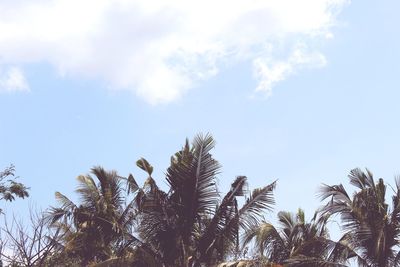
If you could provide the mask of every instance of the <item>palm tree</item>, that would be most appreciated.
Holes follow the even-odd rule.
[[[230,190],[221,200],[219,196],[217,185],[217,176],[221,168],[219,164],[209,152],[214,148],[214,139],[209,135],[199,135],[194,138],[192,147],[187,140],[184,147],[171,158],[171,164],[166,173],[166,179],[170,189],[166,193],[159,188],[152,177],[152,166],[144,159],[138,160],[137,165],[148,173],[148,177],[143,187],[138,192],[136,199],[138,211],[138,230],[144,243],[148,244],[160,257],[164,266],[183,266],[203,264],[210,266],[223,259],[226,255],[238,252],[240,231],[249,229],[260,221],[263,211],[270,210],[274,202],[272,194],[275,187],[275,182],[255,190],[251,194],[247,194],[247,179],[244,175],[237,177],[233,183]],[[239,207],[237,201],[237,197],[248,195],[243,206]]]
[[[64,255],[80,258],[83,265],[93,262],[101,262],[102,266],[116,265],[129,262],[141,266],[195,266],[201,263],[211,265],[239,251],[239,233],[257,225],[262,217],[262,212],[271,209],[274,202],[272,195],[276,182],[255,190],[249,195],[247,191],[247,178],[243,176],[236,177],[229,191],[221,201],[218,190],[216,176],[220,171],[220,164],[209,154],[214,145],[214,139],[209,135],[197,135],[191,147],[187,140],[184,147],[171,158],[171,164],[166,173],[166,180],[170,188],[166,193],[159,188],[152,177],[153,167],[144,159],[137,160],[137,166],[147,172],[148,178],[140,189],[132,175],[125,179],[112,172],[107,172],[98,167],[91,170],[99,181],[97,185],[91,176],[78,176],[80,185],[77,191],[81,199],[81,204],[77,205],[57,191],[56,196],[62,206],[52,209],[51,216],[54,225],[64,230]],[[243,205],[239,207],[236,197],[247,196]],[[125,196],[121,186],[123,179],[128,185]],[[139,238],[135,238],[134,233],[139,233]]]
[[[132,229],[134,212],[132,203],[126,204],[128,200],[127,196],[124,192],[121,182],[123,179],[114,171],[109,172],[100,167],[93,167],[92,172],[99,182],[98,183],[89,175],[78,177],[79,186],[76,191],[79,194],[81,203],[78,205],[62,194],[57,191],[55,195],[61,206],[52,208],[49,215],[52,221],[52,226],[62,229],[63,235],[63,256],[77,258],[81,260],[81,264],[85,265],[92,261],[98,261],[105,260],[122,251],[118,248],[124,247],[124,244],[137,240],[132,235]],[[130,183],[130,190],[134,189],[134,184]]]
[[[351,257],[357,259],[359,266],[385,267],[400,266],[400,254],[399,250],[400,234],[400,180],[396,178],[396,188],[393,189],[394,193],[392,197],[392,206],[386,203],[386,186],[382,178],[376,183],[371,172],[367,170],[364,172],[357,168],[352,170],[349,175],[350,183],[358,189],[351,197],[346,191],[342,184],[330,186],[325,184],[321,189],[321,196],[323,200],[329,199],[328,203],[322,208],[321,212],[330,216],[335,214],[340,215],[342,222],[342,230],[345,232],[340,242],[346,246],[334,247],[331,259],[336,261]]]
[[[338,263],[328,261],[329,250],[333,241],[329,240],[329,235],[327,227],[328,217],[320,217],[316,213],[310,222],[306,222],[303,210],[299,209],[297,214],[282,211],[278,213],[278,218],[279,226],[277,229],[272,223],[264,222],[244,234],[244,245],[248,244],[253,241],[260,254],[261,258],[265,258],[269,261],[279,264],[287,264],[291,266],[340,266]]]

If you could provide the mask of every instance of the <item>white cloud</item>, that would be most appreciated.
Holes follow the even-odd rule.
[[[15,67],[10,67],[4,71],[0,70],[0,92],[5,92],[24,91],[29,91],[29,87],[24,75],[22,71],[18,68],[14,66]]]
[[[264,92],[266,96],[270,96],[272,93],[272,89],[275,84],[286,79],[290,75],[294,73],[295,71],[305,67],[322,67],[326,65],[326,59],[324,55],[318,52],[310,52],[306,51],[306,47],[303,45],[299,45],[295,47],[289,56],[286,60],[276,60],[272,58],[258,58],[254,59],[253,63],[255,76],[259,80],[259,84],[256,89],[256,92]]]
[[[45,62],[52,64],[65,76],[80,76],[103,79],[111,88],[132,90],[152,104],[168,102],[180,97],[183,93],[203,80],[217,74],[222,65],[229,62],[253,61],[260,80],[259,91],[270,91],[272,86],[280,80],[284,79],[298,68],[311,65],[323,57],[314,45],[319,40],[332,38],[331,28],[335,25],[335,16],[347,0],[250,0],[246,1],[232,0],[205,0],[201,1],[183,0],[84,0],[21,0],[0,2],[0,64],[19,64]],[[298,43],[304,47],[299,51]]]

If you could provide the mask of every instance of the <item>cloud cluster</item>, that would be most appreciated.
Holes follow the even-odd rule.
[[[322,67],[326,65],[326,59],[324,55],[319,52],[313,52],[307,51],[304,45],[299,45],[292,50],[288,57],[284,60],[276,60],[269,58],[271,57],[265,56],[264,58],[260,57],[253,60],[254,71],[256,78],[260,81],[255,91],[258,92],[264,92],[266,96],[270,96],[272,93],[272,89],[275,84],[286,79],[289,75],[293,74],[297,70],[306,67]]]
[[[201,1],[187,0],[84,0],[16,0],[0,2],[0,63],[4,66],[43,62],[54,65],[62,75],[77,77],[86,77],[104,80],[111,88],[131,90],[152,104],[168,102],[178,98],[187,90],[204,80],[216,74],[226,64],[236,64],[242,62],[253,62],[255,72],[259,85],[256,90],[269,94],[274,84],[286,78],[300,67],[324,65],[325,59],[316,46],[321,39],[328,39],[332,37],[331,29],[335,24],[335,17],[347,0],[249,0],[245,1],[233,0],[205,0]]]
[[[5,70],[0,70],[0,92],[6,92],[25,91],[29,91],[29,87],[24,75],[22,71],[18,68],[14,66],[15,67],[10,67]]]

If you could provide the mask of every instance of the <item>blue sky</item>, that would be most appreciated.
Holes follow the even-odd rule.
[[[347,183],[347,173],[354,167],[367,167],[377,176],[392,181],[394,175],[399,174],[400,54],[399,3],[395,1],[305,1],[303,6],[294,6],[296,1],[284,1],[276,6],[269,1],[254,1],[247,9],[234,1],[232,12],[224,10],[223,1],[209,13],[211,2],[199,7],[178,7],[179,1],[166,7],[156,1],[148,6],[137,1],[99,1],[98,6],[88,1],[74,18],[56,19],[57,12],[74,12],[78,1],[51,1],[31,1],[27,8],[21,0],[0,2],[0,91],[0,167],[15,164],[20,180],[31,187],[31,200],[2,205],[7,210],[24,212],[31,203],[43,208],[55,204],[54,192],[59,191],[75,199],[76,176],[87,173],[95,165],[117,170],[122,176],[131,173],[141,182],[146,175],[135,166],[135,161],[144,156],[155,168],[155,176],[160,184],[165,184],[163,174],[168,165],[170,156],[182,146],[186,137],[191,138],[198,132],[211,132],[217,142],[214,155],[224,167],[219,179],[221,190],[225,192],[236,175],[247,175],[252,188],[278,180],[275,211],[305,209],[310,215],[320,204],[315,195],[319,184]],[[78,26],[86,13],[94,22]],[[177,14],[182,16],[176,21],[170,18]],[[130,12],[140,19],[131,20]],[[293,8],[299,13],[295,18]]]

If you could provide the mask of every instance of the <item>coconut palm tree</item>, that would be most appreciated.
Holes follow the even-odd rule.
[[[55,195],[61,206],[52,208],[49,214],[53,226],[62,229],[64,238],[61,244],[63,247],[63,256],[79,258],[83,266],[92,261],[98,261],[105,260],[122,251],[118,248],[124,247],[124,244],[131,243],[136,240],[132,234],[133,216],[134,216],[133,203],[125,204],[128,200],[121,183],[123,179],[114,171],[109,172],[100,167],[93,167],[92,172],[98,180],[98,184],[90,175],[82,175],[77,178],[79,185],[76,191],[80,198],[80,204],[76,204],[64,195],[58,192]],[[131,181],[130,186],[130,190],[134,190],[134,185]]]
[[[62,206],[52,209],[51,215],[55,226],[62,227],[65,236],[63,245],[67,255],[80,257],[82,265],[96,261],[106,265],[130,262],[140,266],[195,266],[201,263],[209,266],[223,259],[227,255],[239,252],[239,233],[255,225],[260,221],[263,211],[271,209],[274,202],[272,194],[276,183],[254,190],[250,195],[247,191],[247,179],[244,175],[236,178],[227,194],[221,200],[217,186],[217,175],[220,171],[220,165],[212,156],[210,152],[214,145],[214,139],[209,135],[197,135],[190,147],[188,140],[183,148],[172,156],[171,164],[166,173],[166,180],[169,187],[168,191],[161,190],[152,177],[153,167],[143,158],[137,161],[137,165],[149,175],[140,189],[132,175],[125,179],[112,172],[107,172],[100,168],[94,168],[92,171],[100,183],[96,184],[90,175],[77,177],[80,185],[77,191],[81,198],[81,204],[77,205],[60,193],[55,194]],[[128,183],[126,195],[131,196],[128,201],[120,184],[123,179]],[[240,208],[236,198],[246,196],[244,203]],[[139,233],[139,238],[135,238],[134,233]]]
[[[330,186],[325,184],[321,189],[321,196],[323,200],[330,199],[327,203],[321,210],[322,213],[331,216],[336,214],[339,215],[342,221],[342,229],[344,233],[341,242],[347,246],[335,247],[331,256],[331,260],[340,260],[351,257],[357,259],[359,266],[387,267],[396,266],[400,266],[400,254],[399,250],[400,238],[400,180],[396,178],[396,187],[392,188],[393,192],[392,201],[391,205],[387,204],[386,199],[386,191],[387,187],[382,178],[375,182],[372,174],[369,170],[363,171],[357,168],[352,170],[349,175],[350,184],[358,189],[351,197],[347,192],[342,184]]]
[[[329,240],[329,235],[327,227],[328,217],[318,216],[316,212],[310,222],[306,222],[303,210],[299,209],[297,214],[283,211],[278,213],[278,218],[279,226],[277,229],[272,223],[264,222],[248,231],[244,233],[244,245],[248,244],[253,241],[262,258],[268,259],[268,261],[280,264],[287,264],[290,266],[339,266],[341,265],[328,260],[329,253],[332,246],[333,241]]]
[[[136,199],[138,211],[138,231],[142,240],[152,248],[160,257],[164,266],[183,266],[203,264],[210,266],[221,260],[227,255],[238,251],[239,234],[242,229],[246,230],[259,222],[265,210],[270,210],[274,202],[272,194],[275,187],[275,182],[255,190],[251,194],[247,194],[247,179],[244,175],[237,177],[226,195],[220,200],[217,184],[217,175],[220,171],[220,165],[212,156],[210,152],[214,147],[214,139],[209,135],[199,135],[194,138],[192,147],[187,140],[184,147],[171,158],[171,164],[166,173],[166,178],[169,190],[165,192],[158,187],[152,176],[152,166],[144,159],[138,160],[137,165],[148,173],[148,177],[143,187],[138,192]],[[247,196],[244,205],[239,208],[237,197]]]

